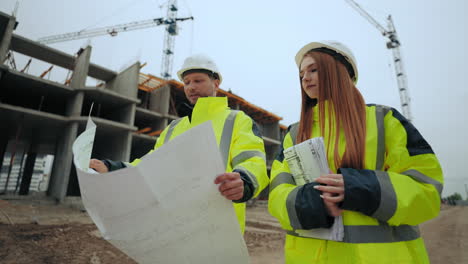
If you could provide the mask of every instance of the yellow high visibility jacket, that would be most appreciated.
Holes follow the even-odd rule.
[[[298,127],[297,123],[291,126],[283,141],[282,149],[272,166],[269,199],[269,212],[279,220],[283,229],[287,231],[285,246],[285,263],[430,263],[417,225],[437,216],[440,209],[440,197],[443,185],[443,176],[441,167],[432,149],[412,124],[393,108],[377,105],[367,105],[366,110],[366,126],[365,169],[343,168],[334,168],[334,153],[326,153],[331,172],[343,174],[345,193],[343,204],[344,241],[340,242],[304,237],[300,237],[296,230],[330,227],[333,219],[328,216],[319,192],[313,188],[315,182],[297,187],[282,153],[286,149],[294,145]],[[315,110],[312,137],[321,136],[317,110]],[[346,142],[342,134],[339,141],[340,156],[344,153]],[[331,142],[330,152],[334,150],[334,139],[324,138],[325,146]]]
[[[191,117],[187,116],[173,121],[161,134],[155,144],[154,148],[150,153],[160,147],[165,143],[186,131],[206,121],[211,120],[218,145],[223,159],[226,165],[226,172],[239,172],[244,181],[249,181],[253,187],[252,193],[254,198],[268,185],[269,181],[266,169],[266,158],[263,140],[253,120],[243,112],[230,110],[228,106],[226,97],[206,97],[204,98],[199,98],[193,109]],[[234,201],[234,206],[242,233],[244,232],[245,226],[245,202],[238,202]],[[140,162],[140,159],[136,159],[130,164],[134,166]]]

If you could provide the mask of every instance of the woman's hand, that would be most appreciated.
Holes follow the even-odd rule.
[[[338,206],[344,199],[345,192],[344,191],[344,182],[343,178],[341,174],[326,174],[328,175],[323,175],[319,177],[314,181],[326,185],[318,185],[313,187],[319,190],[324,194],[321,196],[328,211],[331,216],[336,216],[341,215],[342,211]]]
[[[329,215],[335,217],[341,215],[342,211],[343,210],[338,207],[338,204],[325,200],[328,199],[332,197],[332,194],[327,192],[323,192],[323,193],[321,196],[324,201],[325,206]]]
[[[216,184],[220,184],[219,187],[219,191],[226,199],[231,200],[239,200],[243,197],[244,189],[244,183],[240,176],[241,175],[237,172],[234,172],[230,173],[224,173],[217,176],[214,183]]]

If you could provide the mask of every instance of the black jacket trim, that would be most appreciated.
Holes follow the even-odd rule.
[[[314,182],[303,185],[297,193],[295,204],[296,214],[301,226],[303,229],[322,228],[329,228],[333,225],[334,221],[333,217],[329,216],[325,206],[323,200],[320,196],[321,192],[313,187],[320,184],[319,183]]]
[[[249,200],[253,197],[254,193],[254,186],[249,177],[243,171],[239,170],[235,170],[232,172],[236,172],[239,173],[244,184],[244,191],[243,196],[241,199],[237,200],[233,200],[234,203],[241,203],[245,202]]]
[[[114,171],[120,169],[128,167],[122,162],[120,161],[115,161],[107,159],[104,160],[101,160],[106,166],[107,167],[109,171]]]
[[[345,192],[344,200],[341,206],[342,209],[360,212],[371,217],[379,206],[381,198],[381,191],[379,182],[373,170],[358,170],[350,168],[341,168],[337,171],[343,175]]]

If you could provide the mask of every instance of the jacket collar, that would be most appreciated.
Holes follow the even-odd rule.
[[[229,110],[228,104],[227,97],[203,97],[198,99],[189,118],[193,125],[196,125],[212,119],[216,115],[226,110]]]

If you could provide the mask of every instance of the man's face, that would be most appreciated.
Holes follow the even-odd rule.
[[[216,92],[219,87],[219,80],[214,80],[209,77],[206,73],[200,73],[194,72],[196,73],[189,73],[183,77],[184,87],[185,94],[190,103],[194,105],[197,102],[198,98],[203,97],[216,96]]]

